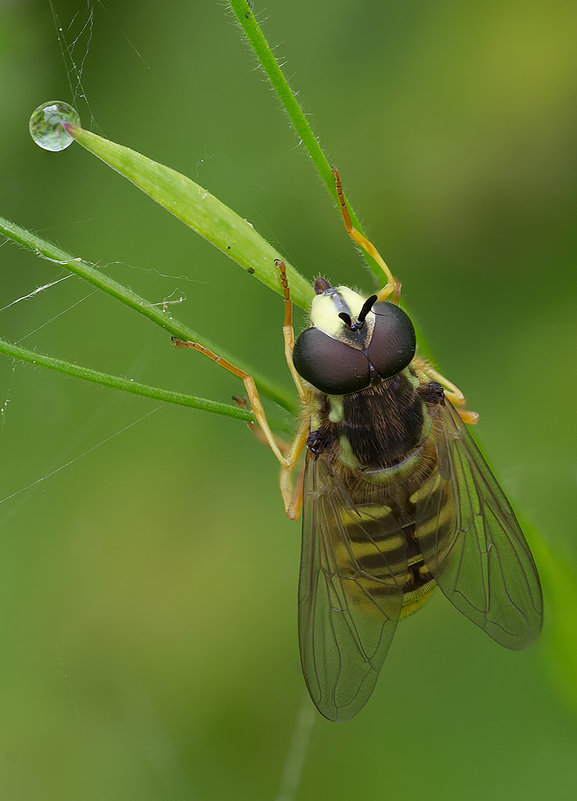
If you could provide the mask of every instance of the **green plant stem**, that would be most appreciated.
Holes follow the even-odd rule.
[[[330,163],[319,142],[306,116],[275,58],[247,0],[229,0],[230,5],[251,45],[271,84],[287,113],[299,137],[307,151],[327,189],[334,200],[338,202],[334,178]],[[373,258],[363,252],[363,255],[379,284],[383,284],[383,272]],[[363,233],[362,227],[353,208],[345,196],[346,203],[354,226]]]
[[[156,306],[80,258],[74,258],[60,248],[35,234],[5,219],[0,217],[0,233],[33,251],[38,255],[53,261],[92,284],[159,325],[170,334],[184,340],[195,341],[233,363],[252,375],[260,391],[291,413],[296,413],[298,407],[281,389],[233,356],[226,353],[218,346],[209,341],[205,336],[167,315]]]
[[[82,379],[86,381],[164,402],[176,404],[238,419],[249,422],[255,422],[254,416],[250,410],[189,395],[143,384],[124,378],[100,372],[56,358],[34,352],[0,339],[0,353],[39,366]]]

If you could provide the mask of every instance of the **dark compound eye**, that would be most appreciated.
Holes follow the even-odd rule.
[[[369,363],[363,352],[329,336],[315,327],[303,331],[296,341],[293,352],[293,360],[297,372],[320,391],[330,395],[348,394],[362,390],[370,385]]]
[[[411,362],[415,354],[416,344],[415,332],[409,316],[398,307],[390,303],[377,303],[371,308],[375,315],[375,323],[370,343],[365,351],[329,336],[319,329],[313,327],[306,330],[296,340],[293,355],[294,367],[302,377],[322,392],[331,395],[342,395],[361,391],[371,385],[371,364],[381,378],[386,379],[400,372]]]
[[[375,325],[371,341],[367,350],[367,354],[370,361],[382,378],[387,378],[400,372],[411,362],[415,354],[416,340],[414,328],[408,315],[397,306],[390,303],[382,302],[374,305],[372,310],[375,314]]]

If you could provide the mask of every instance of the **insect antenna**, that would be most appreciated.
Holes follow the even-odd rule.
[[[351,331],[355,331],[361,329],[369,312],[378,298],[377,295],[372,295],[364,303],[359,314],[356,322],[352,323],[350,315],[344,312],[339,313],[339,316]]]
[[[368,314],[371,310],[374,304],[378,298],[376,294],[369,297],[365,302],[358,316],[358,323],[363,324]]]

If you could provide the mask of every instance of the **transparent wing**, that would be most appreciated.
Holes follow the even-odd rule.
[[[312,699],[321,714],[332,720],[345,720],[357,714],[370,697],[394,634],[400,613],[407,566],[405,542],[402,530],[386,507],[359,507],[354,504],[342,481],[333,471],[329,460],[320,455],[316,460],[308,453],[304,489],[303,536],[299,590],[299,638],[301,659],[305,680]]]
[[[540,582],[532,556],[511,506],[483,458],[466,427],[449,401],[432,410],[438,463],[436,470],[419,493],[416,503],[416,536],[427,566],[444,594],[460,611],[500,644],[512,649],[525,648],[541,630],[543,608]]]

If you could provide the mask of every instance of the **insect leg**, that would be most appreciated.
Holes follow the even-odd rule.
[[[281,467],[279,485],[287,516],[291,519],[297,519],[301,511],[303,496],[304,470],[304,463],[299,471],[294,489],[293,490],[291,474],[303,448],[308,439],[310,424],[308,417],[300,428],[294,441],[291,445],[275,435],[275,440],[280,450],[286,458],[294,462],[292,467]],[[269,445],[264,432],[255,423],[247,422],[247,426],[253,433],[258,441],[265,445]],[[239,408],[246,408],[248,404],[247,398],[235,396],[233,400]],[[297,443],[293,454],[290,450]]]
[[[281,467],[280,482],[281,493],[285,504],[285,510],[287,515],[290,519],[295,520],[299,517],[302,506],[303,498],[305,465],[303,462],[299,471],[294,489],[292,488],[290,478],[290,473]]]
[[[463,408],[466,402],[465,396],[459,388],[432,367],[427,366],[426,372],[431,378],[439,383],[447,390],[445,395],[455,407],[457,412],[465,424],[476,424],[479,418],[479,413]]]
[[[217,364],[241,379],[244,384],[252,410],[269,446],[283,467],[289,467],[289,462],[279,447],[269,425],[253,378],[245,371],[196,342],[179,340],[176,336],[171,338],[176,347],[193,349],[209,358]]]
[[[253,433],[258,441],[262,444],[268,446],[268,442],[263,432],[255,422],[247,422],[246,425]],[[285,455],[289,452],[290,446],[286,441],[275,435],[275,440],[280,451]],[[233,396],[233,401],[239,408],[246,409],[248,406],[248,399],[245,397],[237,396]]]
[[[287,467],[281,466],[279,485],[285,508],[285,512],[290,519],[297,519],[300,513],[303,498],[304,464],[302,465],[297,477],[296,485],[293,490],[292,481],[292,472],[308,439],[310,425],[310,421],[308,415],[301,423],[286,459],[291,463]]]
[[[283,327],[283,334],[285,346],[285,357],[290,371],[301,401],[307,401],[309,394],[294,366],[292,355],[294,347],[294,331],[292,323],[292,301],[290,297],[290,291],[286,274],[286,266],[284,260],[280,259],[275,259],[275,264],[279,271],[279,275],[284,298],[285,310],[285,315]]]
[[[386,285],[378,292],[378,301],[383,301],[392,295],[392,302],[398,303],[400,296],[401,288],[401,284],[393,275],[390,269],[373,244],[361,233],[354,227],[344,198],[340,176],[336,168],[331,168],[335,179],[336,189],[341,213],[346,230],[350,237],[367,253],[374,259],[385,274],[387,281]]]
[[[173,337],[172,341],[177,347],[190,348],[206,356],[220,366],[237,376],[243,381],[251,407],[261,431],[264,439],[275,455],[281,466],[280,488],[287,515],[295,514],[295,509],[300,509],[300,504],[298,498],[299,490],[298,486],[293,498],[290,476],[306,443],[309,431],[309,419],[306,415],[302,420],[296,435],[291,445],[278,441],[271,430],[253,378],[245,371],[223,358],[198,343],[183,340]]]

